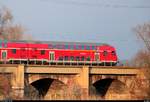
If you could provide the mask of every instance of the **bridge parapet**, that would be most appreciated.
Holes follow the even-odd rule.
[[[102,68],[104,67],[100,68],[102,67],[94,67],[90,69],[90,74],[114,74],[127,75],[135,75],[139,73],[139,69],[137,68],[119,68],[117,67],[118,68],[113,67],[115,68],[111,67],[106,68],[108,67]]]

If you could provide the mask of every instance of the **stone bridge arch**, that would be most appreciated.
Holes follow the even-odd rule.
[[[71,80],[75,77],[72,75],[58,75],[44,74],[40,75],[42,74],[33,74],[29,75],[26,75],[27,78],[25,79],[29,79],[24,83],[27,83],[27,88],[28,86],[33,87],[31,88],[35,90],[33,91],[39,95],[38,97],[44,98],[45,99],[49,99],[50,96],[48,96],[52,93],[55,94],[55,92],[59,91],[63,92],[63,90],[64,92],[66,88],[67,90],[69,86],[71,81],[69,80]],[[55,91],[54,87],[55,88],[56,88],[57,91]],[[28,97],[30,97],[29,94]],[[52,91],[54,92],[49,92]],[[44,85],[46,86],[43,86]]]
[[[131,88],[135,86],[136,80],[134,80],[138,78],[137,77],[136,75],[93,75],[90,77],[91,83],[89,84],[93,85],[96,81],[104,79],[112,79],[117,80],[123,83],[129,88],[131,89]]]
[[[43,75],[38,74],[34,75],[28,75],[28,84],[30,84],[36,81],[36,80],[45,79],[43,78],[48,78],[60,81],[64,83],[65,84],[67,84],[69,81],[71,77],[70,76],[58,75],[51,75],[47,74]]]
[[[97,94],[103,97],[103,95],[104,97],[106,93],[112,82],[113,80],[114,82],[114,79],[109,78],[103,79],[98,80],[94,83],[91,85],[94,86],[96,93]]]
[[[130,84],[134,82],[130,79],[128,79],[128,77],[121,76],[117,76],[103,75],[94,75],[96,76],[92,76],[91,79],[92,79],[91,82],[91,89],[93,90],[90,90],[92,94],[94,89],[95,92],[96,90],[96,94],[99,95],[104,98],[111,99],[116,98],[116,97],[114,98],[114,96],[112,97],[111,95],[119,95],[119,99],[118,97],[119,100],[122,94],[122,98],[127,99],[131,97],[130,90],[131,92],[130,87],[132,85],[127,85],[129,82],[130,80]],[[135,77],[131,78],[134,79],[134,78]]]

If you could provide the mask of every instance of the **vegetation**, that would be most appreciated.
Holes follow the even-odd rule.
[[[146,67],[148,67],[150,70],[150,22],[148,23],[144,23],[146,24],[136,26],[134,29],[134,31],[137,33],[135,33],[138,38],[142,41],[145,46],[145,49],[140,50],[135,57],[134,59],[133,57],[133,62],[135,66]]]
[[[13,15],[12,15],[10,10],[8,8],[4,7],[2,8],[0,8],[0,39],[13,40],[17,40],[22,39],[23,35],[23,34],[25,30],[23,26],[19,24],[14,24],[13,21]]]
[[[134,29],[136,35],[139,40],[141,40],[145,47],[144,49],[139,50],[137,54],[135,56],[131,61],[132,66],[141,67],[145,75],[149,81],[150,83],[150,22],[146,23],[145,23],[141,25],[137,25]],[[146,89],[146,91],[148,95],[149,99],[150,97],[150,86],[149,84],[149,89]]]
[[[19,24],[14,24],[13,21],[13,16],[11,12],[8,8],[4,7],[3,7],[1,8],[0,9],[0,40],[18,40],[23,39],[23,34],[25,30],[23,26]],[[10,98],[11,94],[10,96],[11,91],[10,76],[9,78],[7,74],[2,72],[1,74],[0,72],[0,99],[3,99]]]
[[[0,98],[3,98],[1,99],[5,98],[5,99],[10,97],[11,87],[10,81],[9,78],[10,80],[10,75],[5,74],[1,74],[0,77]]]

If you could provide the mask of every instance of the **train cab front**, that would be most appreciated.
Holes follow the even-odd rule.
[[[118,59],[115,48],[112,46],[108,45],[104,45],[99,47],[100,56],[100,60],[102,64],[102,65],[106,66],[104,65],[109,66],[115,66],[117,64],[118,60]]]

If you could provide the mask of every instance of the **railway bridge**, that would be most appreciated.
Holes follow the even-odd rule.
[[[123,92],[133,95],[131,93],[136,91],[140,87],[142,87],[142,81],[145,80],[143,76],[143,74],[140,70],[140,68],[134,68],[122,66],[113,66],[115,67],[109,66],[90,66],[86,65],[80,66],[76,66],[56,65],[31,65],[17,64],[15,65],[11,64],[9,65],[5,64],[1,64],[0,67],[0,73],[6,73],[11,75],[11,86],[13,94],[14,95],[21,97],[29,96],[29,94],[27,95],[27,86],[33,86],[36,91],[37,93],[38,91],[38,95],[44,99],[52,99],[49,97],[53,97],[50,95],[58,92],[63,94],[64,95],[66,94],[69,100],[69,95],[72,91],[72,94],[76,93],[76,97],[77,95],[82,99],[89,99],[90,96],[95,92],[96,92],[95,96],[96,95],[107,98],[112,97],[110,96],[105,97],[107,92],[108,94],[108,90],[110,87],[111,83],[115,83],[117,88],[118,89],[116,90],[121,92],[119,94]],[[52,91],[52,87],[57,89],[57,91]],[[140,79],[141,80],[136,80],[136,79]],[[30,88],[28,91],[31,91]],[[140,85],[138,84],[136,83],[140,83]],[[63,88],[63,93],[62,91]],[[97,90],[95,91],[92,90]]]

